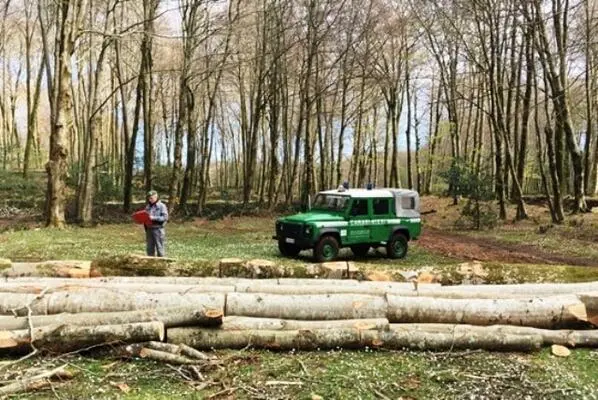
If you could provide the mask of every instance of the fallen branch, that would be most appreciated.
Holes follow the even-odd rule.
[[[19,380],[13,383],[0,387],[0,397],[39,389],[44,386],[44,381],[54,378],[55,379],[67,380],[72,379],[74,375],[65,369],[67,365],[64,365],[41,374]]]
[[[191,359],[185,356],[179,355],[164,351],[156,350],[148,348],[142,348],[139,353],[139,357],[157,361],[172,364],[186,365],[195,364],[199,363],[200,361],[196,359]]]

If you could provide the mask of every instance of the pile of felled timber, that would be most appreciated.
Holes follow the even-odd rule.
[[[34,350],[61,353],[108,344],[163,342],[149,346],[129,346],[133,351],[151,357],[152,351],[168,350],[183,358],[194,350],[253,347],[280,350],[304,350],[346,348],[369,348],[439,350],[446,349],[482,349],[502,351],[528,351],[555,344],[571,347],[598,347],[598,330],[593,329],[598,322],[598,282],[566,284],[473,285],[446,286],[392,282],[370,282],[351,280],[206,278],[174,277],[119,277],[79,279],[37,277],[6,279],[0,282],[0,355]]]

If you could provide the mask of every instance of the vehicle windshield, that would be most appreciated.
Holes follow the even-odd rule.
[[[330,194],[318,194],[315,199],[314,203],[312,207],[314,209],[322,210],[339,212],[344,211],[347,205],[349,200],[349,196],[336,195]]]

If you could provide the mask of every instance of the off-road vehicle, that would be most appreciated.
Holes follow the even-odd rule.
[[[276,222],[276,234],[273,238],[277,240],[280,252],[285,256],[294,257],[302,250],[313,249],[315,259],[319,262],[329,261],[336,258],[340,248],[350,247],[355,256],[361,257],[367,255],[370,248],[385,247],[389,258],[402,258],[406,256],[409,241],[417,239],[421,232],[421,219],[419,211],[420,198],[416,191],[401,189],[341,189],[324,191],[317,194],[309,211],[307,212],[279,218]]]

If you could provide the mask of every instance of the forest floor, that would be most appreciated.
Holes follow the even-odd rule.
[[[598,399],[598,350],[576,349],[568,358],[557,358],[547,349],[531,354],[450,351],[441,353],[400,351],[270,352],[245,349],[241,351],[219,351],[215,353],[223,363],[203,372],[205,379],[201,382],[187,380],[185,370],[139,359],[125,360],[100,352],[59,357],[46,356],[26,361],[4,369],[0,359],[0,381],[7,381],[32,368],[45,368],[66,364],[76,377],[70,382],[56,383],[50,388],[14,398],[81,399],[167,399],[184,398],[207,399],[568,399]],[[359,267],[387,270],[429,270],[454,278],[461,263],[478,259],[488,273],[485,282],[591,281],[598,277],[598,218],[597,214],[570,216],[563,226],[550,226],[546,209],[530,206],[530,219],[522,222],[507,222],[492,230],[477,232],[454,228],[460,207],[449,206],[451,199],[430,197],[424,199],[422,209],[438,211],[424,217],[424,233],[419,241],[413,242],[407,258],[398,262],[385,259],[382,254],[371,252],[369,256],[355,261]],[[144,233],[123,215],[121,224],[103,223],[92,228],[70,227],[64,230],[44,229],[34,213],[14,208],[8,216],[0,216],[5,221],[0,237],[0,256],[15,260],[84,259],[143,251]],[[283,263],[312,263],[309,251],[292,260],[281,258],[271,237],[275,215],[251,216],[173,221],[168,225],[168,255],[175,258],[217,260],[224,257],[263,258]],[[349,250],[341,254],[342,259],[353,259]]]

